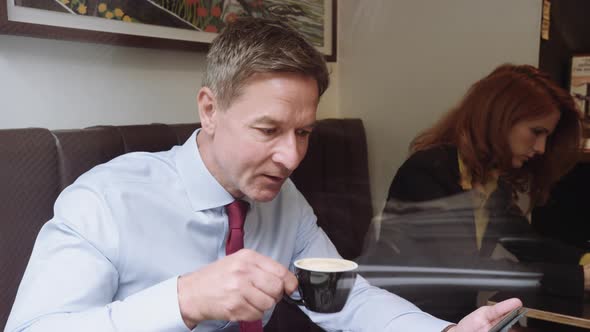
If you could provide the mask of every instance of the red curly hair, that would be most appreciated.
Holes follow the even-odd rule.
[[[432,127],[418,135],[411,143],[410,152],[414,152],[442,145],[454,145],[460,152],[462,159],[471,172],[473,183],[485,183],[489,180],[492,170],[499,170],[502,178],[512,186],[514,198],[517,192],[529,192],[531,199],[531,207],[544,204],[554,183],[572,168],[578,160],[582,141],[582,129],[581,114],[578,110],[572,97],[569,93],[555,84],[547,74],[530,65],[520,65],[504,64],[495,69],[489,75],[472,85],[460,103],[443,117]],[[557,110],[561,113],[560,119],[553,133],[548,137],[544,154],[538,155],[518,169],[511,167],[512,154],[508,141],[509,130],[518,122],[543,117]]]

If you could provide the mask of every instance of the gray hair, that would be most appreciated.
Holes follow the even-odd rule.
[[[329,74],[324,57],[299,33],[282,22],[274,20],[248,17],[239,19],[225,28],[213,41],[207,56],[207,67],[203,82],[203,86],[209,87],[215,95],[221,108],[226,109],[238,95],[248,79],[256,74],[265,73],[295,73],[314,78],[318,87],[318,96],[322,95],[329,86]]]

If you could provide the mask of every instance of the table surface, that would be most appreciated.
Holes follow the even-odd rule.
[[[488,304],[493,304],[512,297],[517,297],[521,299],[524,307],[528,309],[526,316],[537,319],[590,329],[590,301],[586,298],[579,298],[563,297],[534,293],[522,293],[500,292],[493,296],[488,300]]]

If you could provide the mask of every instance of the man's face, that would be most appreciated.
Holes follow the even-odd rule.
[[[226,190],[236,198],[246,196],[256,201],[270,201],[278,194],[282,185],[299,164],[307,151],[309,136],[315,123],[318,98],[317,82],[312,78],[290,73],[274,73],[272,74],[258,74],[249,79],[239,95],[226,110],[215,110],[204,120],[201,111],[201,119],[204,127],[199,136],[203,133],[209,137],[209,147],[199,145],[202,157],[208,169]]]

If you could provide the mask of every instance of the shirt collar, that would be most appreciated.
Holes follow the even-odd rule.
[[[462,159],[460,152],[457,153],[459,171],[460,175],[460,185],[463,190],[469,190],[473,189],[472,177],[471,172],[469,168]],[[499,178],[498,173],[496,171],[492,172],[491,177],[487,183],[481,185],[480,191],[483,191],[484,194],[488,196],[494,191],[496,190]]]
[[[235,200],[232,195],[225,190],[209,171],[203,162],[197,144],[196,138],[200,129],[197,129],[191,136],[177,151],[175,158],[175,162],[180,176],[183,182],[192,206],[195,211],[199,211],[206,210],[227,205]]]
[[[461,186],[463,190],[471,190],[472,188],[472,178],[470,173],[467,167],[464,163],[461,157],[461,154],[458,152],[457,154],[459,171],[460,175],[460,186]]]

